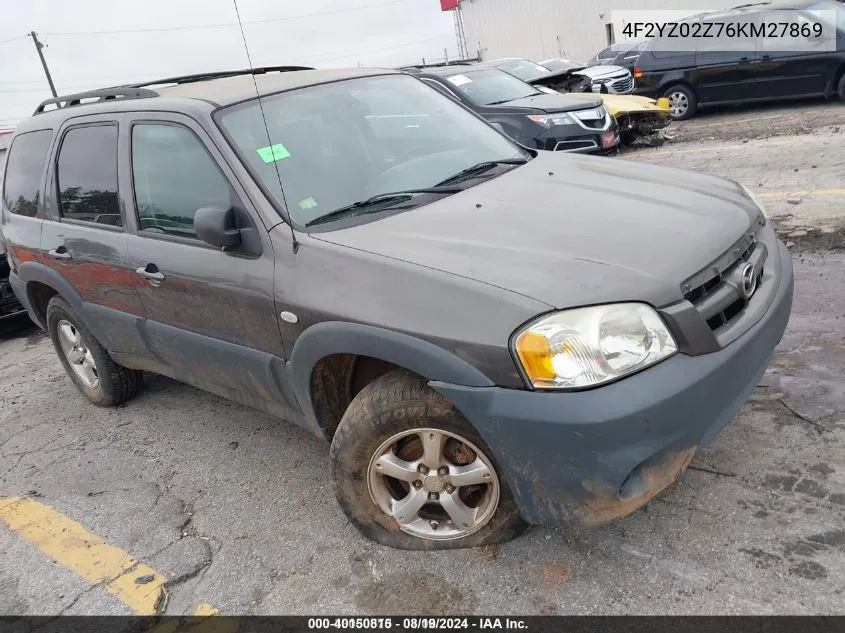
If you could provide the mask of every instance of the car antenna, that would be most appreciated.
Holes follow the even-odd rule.
[[[248,64],[250,69],[256,92],[259,107],[270,147],[271,155],[275,158],[275,151],[270,136],[269,127],[263,107],[262,100],[257,83],[251,58],[243,26],[238,7],[237,0],[233,0],[235,10],[247,57]],[[293,229],[291,215],[285,196],[277,161],[274,159],[273,163],[278,180],[283,204],[288,216],[288,224],[291,234],[293,251],[294,255],[298,252],[299,244]]]

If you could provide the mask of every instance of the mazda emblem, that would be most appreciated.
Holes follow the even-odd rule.
[[[751,263],[747,263],[742,269],[741,278],[741,283],[742,291],[746,300],[750,299],[755,292],[757,287],[757,277],[755,273],[754,267]]]

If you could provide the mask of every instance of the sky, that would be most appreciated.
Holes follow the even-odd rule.
[[[241,69],[249,66],[233,0],[37,0],[0,0],[0,130],[13,128],[18,121],[31,115],[38,103],[51,96],[33,41],[26,34],[33,30],[46,46],[43,51],[59,95],[95,88],[223,69]],[[450,59],[458,56],[452,13],[442,13],[436,0],[236,0],[253,66],[302,65],[323,68],[351,66],[390,66],[443,60],[445,48]]]

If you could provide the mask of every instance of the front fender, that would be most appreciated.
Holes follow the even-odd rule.
[[[298,338],[294,346],[287,365],[290,380],[303,413],[314,428],[318,427],[311,391],[312,374],[315,366],[321,359],[334,354],[354,354],[372,357],[397,365],[431,380],[472,387],[489,387],[495,385],[487,376],[458,356],[436,345],[409,335],[373,326],[343,322],[324,322],[309,327]]]

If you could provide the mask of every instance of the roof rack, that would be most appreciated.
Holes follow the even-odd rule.
[[[40,103],[35,110],[34,115],[46,112],[49,105],[55,105],[57,109],[75,106],[121,99],[134,99],[158,97],[159,93],[146,87],[167,84],[182,84],[198,82],[227,77],[254,74],[265,74],[271,72],[287,72],[307,70],[314,70],[314,68],[305,66],[273,66],[248,69],[211,72],[175,77],[82,92],[48,99]]]
[[[427,64],[411,65],[403,66],[397,69],[412,72],[415,70],[420,71],[429,68],[442,68],[456,66],[471,66],[475,62],[480,61],[477,59],[472,59],[468,60],[459,60],[444,62],[431,63]]]
[[[116,100],[147,98],[160,96],[156,91],[137,87],[128,86],[93,90],[57,97],[45,100],[38,105],[34,113],[36,115],[45,112],[50,105],[55,105],[57,109],[82,105],[82,101],[94,99],[94,103]]]
[[[138,83],[130,84],[130,87],[137,88],[141,88],[147,86],[166,84],[182,84],[199,82],[228,77],[252,74],[265,74],[271,72],[288,72],[310,70],[314,70],[314,67],[289,65],[291,66],[273,66],[239,70],[219,71],[187,75]]]

